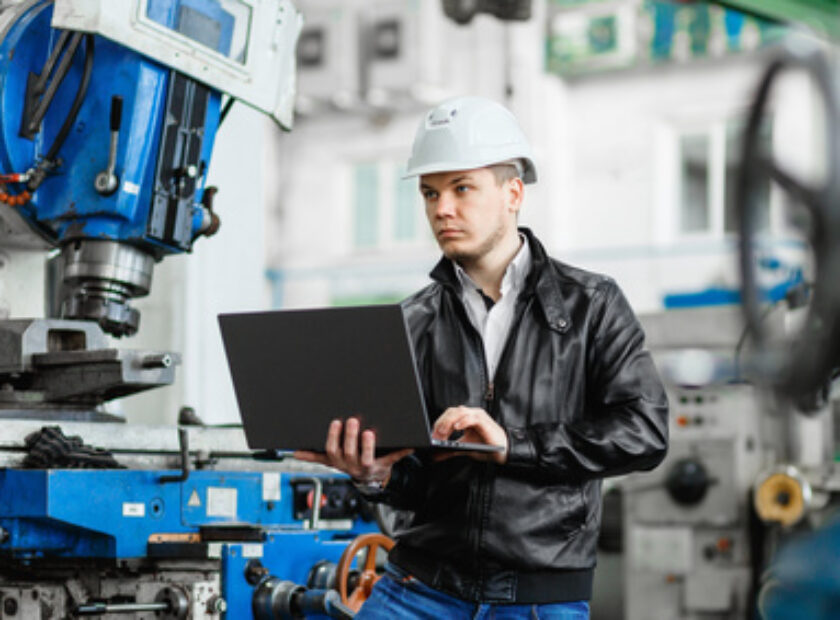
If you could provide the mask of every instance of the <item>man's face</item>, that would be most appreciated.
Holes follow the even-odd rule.
[[[473,170],[437,173],[420,176],[420,190],[424,198],[427,216],[436,239],[445,256],[462,264],[473,262],[482,258],[500,242],[505,236],[516,232],[516,214],[521,203],[522,185],[520,179],[513,179],[499,184],[493,172],[486,167]]]

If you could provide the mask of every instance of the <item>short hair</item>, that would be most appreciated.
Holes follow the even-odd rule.
[[[522,176],[521,165],[519,162],[510,161],[491,165],[487,167],[494,175],[497,185],[500,186],[508,181]]]

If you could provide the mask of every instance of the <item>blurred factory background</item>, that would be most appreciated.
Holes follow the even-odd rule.
[[[761,0],[717,4],[660,0],[532,0],[529,19],[505,21],[486,13],[469,16],[468,2],[419,0],[295,0],[304,21],[297,48],[298,82],[294,129],[289,133],[251,107],[236,102],[218,132],[205,184],[220,187],[214,206],[223,223],[216,237],[156,265],[151,293],[134,304],[143,317],[132,347],[180,351],[183,362],[172,385],[104,405],[131,423],[174,425],[183,406],[192,407],[207,424],[237,423],[238,413],[215,317],[219,312],[376,303],[400,300],[425,284],[439,253],[427,226],[416,181],[401,178],[420,112],[448,95],[481,94],[510,106],[531,140],[540,173],[539,184],[528,187],[520,222],[535,229],[553,257],[615,278],[646,326],[648,343],[668,384],[673,442],[667,461],[654,472],[607,482],[601,556],[592,617],[596,620],[654,620],[748,618],[764,564],[790,530],[761,520],[753,500],[758,479],[781,485],[767,502],[784,524],[820,523],[830,511],[836,448],[833,390],[818,406],[821,415],[801,417],[767,398],[737,367],[745,343],[739,291],[736,190],[746,118],[760,77],[778,47],[795,36],[822,40],[837,33],[836,3],[790,3],[782,23],[758,10]],[[825,176],[826,124],[817,87],[805,72],[792,72],[778,85],[760,139],[786,168],[806,178]],[[789,197],[767,178],[759,188],[763,242],[758,278],[772,306],[767,321],[795,322],[796,309],[781,302],[812,274],[810,258]],[[0,247],[0,318],[45,316],[43,248]]]
[[[572,264],[614,276],[640,315],[676,307],[736,303],[737,286],[734,184],[745,116],[771,46],[786,35],[784,26],[713,4],[645,1],[534,1],[529,21],[503,21],[482,13],[463,26],[446,17],[440,2],[299,1],[305,21],[298,49],[298,93],[294,131],[287,133],[249,107],[234,105],[219,132],[206,184],[220,187],[215,203],[223,224],[213,243],[197,244],[190,256],[175,256],[157,266],[151,293],[135,303],[144,318],[133,344],[181,350],[185,363],[173,385],[114,404],[130,418],[173,422],[181,405],[189,404],[211,423],[236,421],[236,408],[215,319],[217,312],[251,309],[355,304],[399,300],[421,287],[438,257],[414,182],[400,179],[420,112],[444,97],[467,93],[487,96],[508,104],[520,120],[540,162],[540,183],[528,189],[521,222],[538,230],[552,254]],[[804,76],[792,75],[779,91],[778,112],[767,125],[767,138],[795,170],[809,170],[820,157],[820,117],[814,88]],[[42,252],[8,258],[3,273],[0,308],[14,316],[42,315]],[[799,244],[784,215],[781,193],[767,186],[767,222],[775,247],[764,275],[770,286],[795,279]]]

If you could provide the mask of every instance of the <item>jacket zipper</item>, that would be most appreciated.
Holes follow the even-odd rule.
[[[495,393],[493,381],[489,381],[487,384],[484,396],[486,407],[485,409],[490,413],[490,408],[492,405]]]
[[[480,551],[480,544],[484,529],[484,523],[488,513],[484,506],[489,503],[491,470],[494,466],[490,463],[484,463],[480,478],[479,488],[474,504],[475,516],[470,520],[476,523],[473,545],[475,556],[478,562],[478,581],[476,585],[478,597],[483,597],[483,590],[486,579],[482,564],[479,559]],[[481,357],[485,384],[483,398],[486,412],[495,420],[493,413],[495,398],[495,390],[494,377],[490,377],[483,340],[478,332],[469,320],[468,322],[474,335],[474,340],[477,344],[478,352]],[[520,311],[511,323],[502,351],[499,361],[500,368],[507,357],[511,339],[530,303],[530,300]]]
[[[477,567],[478,583],[476,583],[476,593],[479,597],[483,596],[483,591],[485,578],[479,555],[485,520],[487,511],[485,507],[489,499],[489,483],[491,463],[483,463],[477,490],[473,496],[472,508],[469,520],[475,526],[471,528],[472,538],[472,547]],[[482,379],[484,383],[483,398],[486,412],[493,418],[493,406],[495,398],[495,388],[493,380],[489,373],[484,344],[481,335],[469,319],[466,313],[466,309],[461,304],[462,318],[468,326],[468,332],[472,334],[471,340],[475,343],[477,351],[480,357],[483,374]],[[509,332],[503,351],[507,349],[511,334]]]
[[[477,572],[476,595],[482,599],[485,579],[482,562],[480,558],[481,550],[481,541],[484,531],[484,525],[487,514],[486,505],[489,499],[489,471],[491,467],[489,463],[483,463],[476,495],[476,500],[473,505],[475,512],[470,520],[476,525],[473,529],[474,535],[473,546],[478,570]],[[489,374],[489,369],[487,365],[485,347],[480,334],[473,328],[477,349],[482,361],[483,377],[485,382],[483,398],[484,402],[484,409],[492,419],[493,403],[495,396],[495,389],[493,379]]]

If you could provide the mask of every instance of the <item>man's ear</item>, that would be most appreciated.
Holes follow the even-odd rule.
[[[524,198],[524,186],[523,181],[518,177],[506,181],[506,197],[509,210],[514,213],[518,213],[522,205]]]

